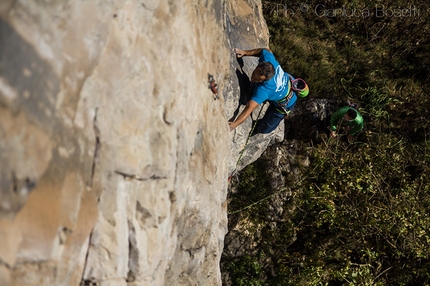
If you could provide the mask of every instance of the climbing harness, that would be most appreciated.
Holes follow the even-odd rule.
[[[288,91],[284,97],[281,100],[277,101],[278,105],[279,106],[275,109],[280,113],[286,115],[288,115],[292,110],[291,108],[287,108],[289,102],[292,97],[293,97],[294,93],[292,86],[292,84],[291,77],[288,82]]]
[[[309,92],[309,88],[304,80],[300,78],[294,79],[290,76],[289,75],[288,87],[288,91],[284,97],[284,98],[278,101],[277,100],[278,106],[276,109],[278,112],[287,116],[292,110],[294,107],[294,105],[288,108],[287,107],[289,102],[295,93],[297,97],[298,96],[303,98],[307,96]]]

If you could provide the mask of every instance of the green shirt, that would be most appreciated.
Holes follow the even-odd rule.
[[[336,131],[338,126],[347,126],[351,127],[350,131],[350,135],[355,135],[360,131],[363,129],[364,125],[363,119],[360,113],[356,110],[355,109],[348,106],[346,106],[337,110],[331,117],[330,123],[331,127],[331,130]],[[350,108],[356,111],[357,115],[355,119],[351,121],[347,121],[344,117],[347,112]]]

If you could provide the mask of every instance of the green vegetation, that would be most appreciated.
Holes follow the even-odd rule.
[[[279,189],[270,189],[270,174],[265,171],[267,162],[260,160],[244,169],[234,187],[237,191],[231,195],[230,211],[239,210],[255,202],[259,203],[229,216],[237,221],[246,221],[251,233],[260,233],[249,240],[248,254],[237,257],[222,257],[222,271],[228,271],[232,285],[430,285],[430,149],[428,116],[430,109],[430,39],[429,4],[398,0],[387,3],[379,1],[310,1],[306,2],[307,12],[303,12],[303,1],[263,1],[264,12],[271,36],[270,47],[286,71],[307,81],[313,98],[331,98],[358,103],[366,124],[365,130],[353,144],[336,139],[323,138],[320,142],[303,142],[302,148],[310,154],[310,166],[302,169],[301,173],[289,187],[294,194],[283,202],[284,214],[275,216],[271,212],[272,198],[266,199],[270,195],[279,196]],[[355,13],[371,13],[356,17],[338,14],[343,6],[347,14],[356,9]],[[400,8],[409,9],[410,15],[396,16],[387,13],[401,12]],[[375,17],[375,7],[383,8],[384,17]],[[324,10],[314,11],[318,4],[324,5]]]

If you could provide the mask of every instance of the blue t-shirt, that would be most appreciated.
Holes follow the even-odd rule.
[[[261,83],[254,83],[254,91],[253,95],[251,99],[260,104],[267,100],[272,102],[276,104],[277,102],[285,97],[289,91],[290,85],[289,81],[294,79],[292,76],[285,72],[284,72],[272,53],[264,49],[260,53],[259,63],[265,61],[271,63],[275,70],[275,74],[272,78]],[[287,109],[293,106],[297,100],[297,96],[294,91],[292,97],[289,101],[286,107]]]

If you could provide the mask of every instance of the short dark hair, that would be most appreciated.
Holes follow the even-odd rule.
[[[265,76],[267,81],[268,80],[270,79],[274,76],[275,72],[273,65],[271,63],[263,61],[264,62],[260,62],[257,67],[260,67],[261,69],[261,74]]]
[[[355,119],[357,116],[357,112],[353,109],[349,109],[347,112],[348,117],[353,118],[351,119]]]

